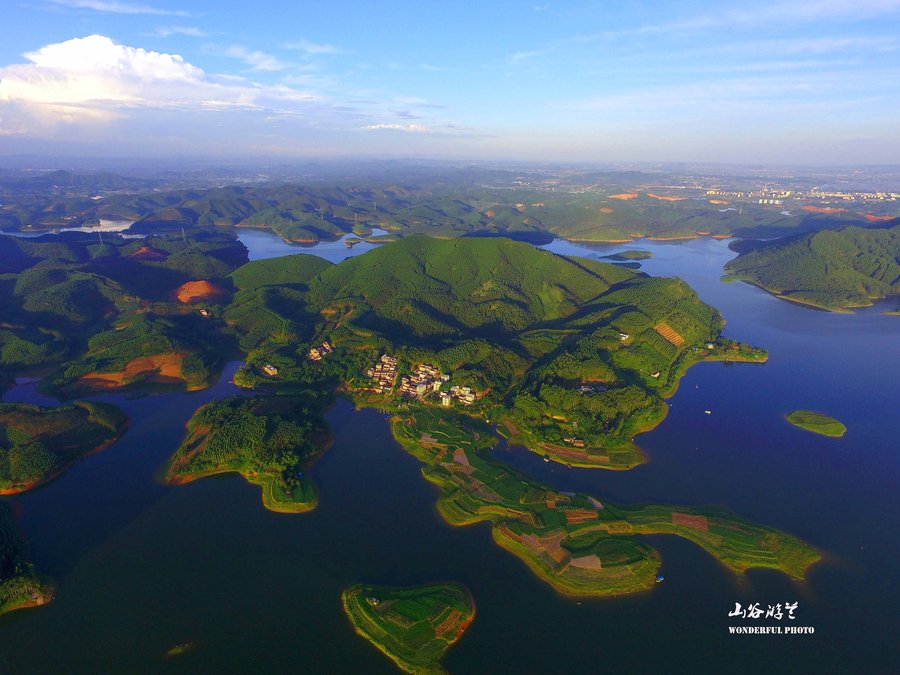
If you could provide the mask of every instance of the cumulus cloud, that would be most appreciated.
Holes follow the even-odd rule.
[[[28,63],[0,68],[0,109],[6,133],[12,126],[20,128],[52,123],[111,119],[138,108],[197,110],[260,109],[282,110],[287,106],[316,101],[315,95],[285,86],[261,86],[243,79],[212,77],[179,56],[120,45],[103,35],[93,35],[46,46],[24,55]]]

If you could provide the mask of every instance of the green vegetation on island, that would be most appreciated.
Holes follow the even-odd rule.
[[[400,670],[416,675],[444,673],[440,660],[449,647],[458,641],[475,617],[475,606],[472,596],[464,586],[454,583],[442,583],[422,586],[398,588],[358,584],[342,592],[343,608],[355,631],[392,660]]]
[[[231,472],[238,473],[250,482],[261,487],[263,503],[270,510],[282,512],[303,512],[313,509],[317,502],[317,491],[306,470],[310,461],[328,439],[319,414],[310,410],[308,401],[287,397],[234,397],[209,403],[198,410],[189,422],[187,438],[168,462],[162,478],[169,484],[183,484],[205,476]]]
[[[841,437],[846,433],[847,429],[845,425],[839,421],[829,416],[819,412],[804,410],[797,410],[786,415],[786,419],[795,426],[825,436],[837,438]]]
[[[824,309],[842,311],[871,305],[873,300],[900,295],[900,224],[885,228],[848,227],[841,230],[810,233],[762,242],[742,242],[736,246],[741,255],[725,265],[726,272],[734,278],[742,279],[759,286],[783,299]]]
[[[650,505],[617,506],[588,495],[552,490],[526,478],[489,454],[496,439],[484,421],[438,407],[407,412],[395,412],[391,419],[393,434],[401,445],[423,463],[422,475],[441,490],[437,509],[448,523],[459,526],[489,521],[495,542],[524,561],[532,571],[562,593],[577,596],[613,596],[649,590],[654,585],[660,564],[658,553],[648,544],[634,535],[673,534],[695,542],[736,574],[752,568],[774,568],[798,580],[803,578],[807,568],[821,557],[815,550],[797,538],[777,530],[755,524],[720,509]]]
[[[42,605],[52,599],[54,590],[52,585],[38,577],[32,564],[27,559],[26,545],[15,524],[12,508],[5,500],[0,500],[0,615],[13,610]]]
[[[79,400],[71,405],[49,408],[20,403],[0,403],[0,494],[12,494],[26,491],[50,480],[83,455],[103,449],[118,440],[127,427],[128,419],[122,411],[109,404]]]
[[[604,257],[611,260],[622,261],[638,261],[648,259],[653,257],[652,252],[644,250],[636,250],[630,249],[621,252],[609,255]]]

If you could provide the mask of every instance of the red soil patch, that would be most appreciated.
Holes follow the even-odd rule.
[[[176,353],[166,353],[162,354],[134,359],[128,363],[123,371],[108,373],[90,373],[79,378],[78,383],[92,388],[105,389],[111,389],[120,387],[138,377],[150,374],[145,379],[152,382],[163,383],[171,383],[183,381],[181,370],[183,355]]]
[[[576,524],[599,519],[596,511],[585,509],[571,509],[563,511],[568,524]]]
[[[865,219],[870,222],[879,222],[893,220],[897,216],[886,215],[882,216],[878,216],[871,214],[865,214]]]
[[[730,204],[730,202],[726,200],[715,199],[712,199],[708,200],[710,204],[719,205],[726,205]]]
[[[179,301],[183,303],[191,303],[201,301],[216,301],[225,295],[225,291],[207,281],[200,280],[187,282],[178,288],[175,293]]]
[[[614,212],[614,209],[607,207],[602,207],[598,209],[600,212],[609,214]]]
[[[570,564],[570,566],[582,569],[595,570],[602,570],[602,563],[598,556],[591,554],[593,555],[582,556],[577,558],[573,558]]]
[[[634,199],[638,197],[638,193],[618,193],[620,194],[610,195],[610,198],[615,199],[623,200],[627,200]]]
[[[519,435],[519,431],[512,421],[508,420],[504,420],[502,423],[506,428],[510,434],[510,435],[515,436]]]
[[[609,463],[610,460],[608,456],[600,455],[592,455],[588,453],[587,449],[561,446],[545,443],[538,446],[542,449],[563,460],[573,460],[583,462],[589,461],[593,463]]]
[[[673,512],[671,518],[673,524],[680,525],[703,531],[708,531],[709,529],[708,519],[704,516]]]
[[[168,254],[157,249],[147,246],[143,246],[129,257],[140,260],[146,260],[157,261],[167,259]]]
[[[434,628],[434,630],[436,637],[440,637],[455,627],[463,615],[461,611],[457,609],[453,609],[448,617],[440,624]]]
[[[683,345],[685,341],[684,338],[673,329],[665,322],[661,322],[654,327],[654,328],[661,336],[676,347]]]
[[[841,208],[829,207],[820,207],[809,205],[805,205],[800,208],[803,210],[809,212],[825,214],[833,214],[837,213],[846,212],[846,209]]]
[[[652,193],[648,193],[648,196],[655,199],[663,201],[675,202],[680,201],[687,199],[686,197],[675,196],[657,195]]]

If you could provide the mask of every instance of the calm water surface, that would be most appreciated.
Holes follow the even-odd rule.
[[[217,386],[204,392],[139,398],[100,397],[123,406],[133,421],[120,443],[83,461],[50,485],[14,499],[37,566],[60,584],[57,600],[45,607],[0,618],[0,671],[12,673],[245,672],[389,673],[392,665],[353,633],[340,608],[339,591],[355,582],[410,584],[447,579],[465,582],[476,596],[478,618],[444,661],[451,673],[680,672],[887,673],[899,662],[895,633],[900,584],[897,488],[900,428],[900,319],[869,310],[841,316],[791,305],[745,284],[721,284],[722,264],[733,255],[724,242],[702,239],[688,242],[586,247],[557,241],[548,248],[567,255],[600,256],[629,247],[653,251],[641,269],[653,275],[679,275],[725,315],[727,336],[769,348],[768,364],[701,364],[688,371],[662,425],[638,439],[652,461],[628,473],[579,470],[544,462],[521,448],[498,447],[495,454],[530,476],[563,489],[582,490],[614,501],[723,505],[740,514],[799,535],[827,554],[803,585],[766,570],[736,578],[695,545],[673,537],[650,537],[661,553],[666,581],[641,597],[577,602],[561,597],[531,575],[520,561],[493,545],[486,525],[451,529],[435,512],[436,490],[421,478],[418,462],[395,445],[383,416],[339,401],[327,415],[336,441],[313,471],[322,493],[320,508],[307,515],[279,515],[262,509],[258,489],[235,477],[208,479],[172,489],[157,484],[153,475],[181,440],[185,423],[197,405],[236,391],[228,382],[236,364],[230,366]],[[728,625],[779,625],[726,617],[735,604],[799,602],[796,624],[816,628],[813,636],[731,636]],[[844,439],[826,439],[789,426],[782,415],[799,407],[821,410],[839,418],[850,428]],[[9,391],[6,400],[37,400],[31,384]],[[166,660],[165,650],[185,641],[195,645],[187,654]]]
[[[278,235],[271,231],[242,228],[237,228],[233,231],[237,234],[239,240],[247,247],[250,260],[272,258],[301,253],[313,254],[335,263],[339,262],[349,257],[354,257],[370,250],[380,245],[362,241],[348,248],[346,240],[359,237],[350,233],[333,242],[320,242],[312,245],[287,243]],[[371,236],[382,236],[389,232],[373,227]]]

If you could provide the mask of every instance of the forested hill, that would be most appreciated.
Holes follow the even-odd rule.
[[[465,238],[441,240],[420,236],[412,236],[325,270],[310,285],[311,305],[322,306],[344,300],[361,302],[368,314],[361,321],[373,328],[386,328],[388,323],[404,326],[415,335],[452,335],[464,330],[503,332],[518,330],[536,322],[558,319],[569,315],[616,284],[634,278],[635,272],[619,267],[583,260],[573,261],[522,243],[505,239]]]
[[[849,227],[840,230],[811,233],[764,242],[748,244],[740,255],[725,266],[731,276],[749,281],[787,299],[827,309],[837,310],[871,305],[874,299],[900,295],[900,221],[887,228],[871,228]]]

